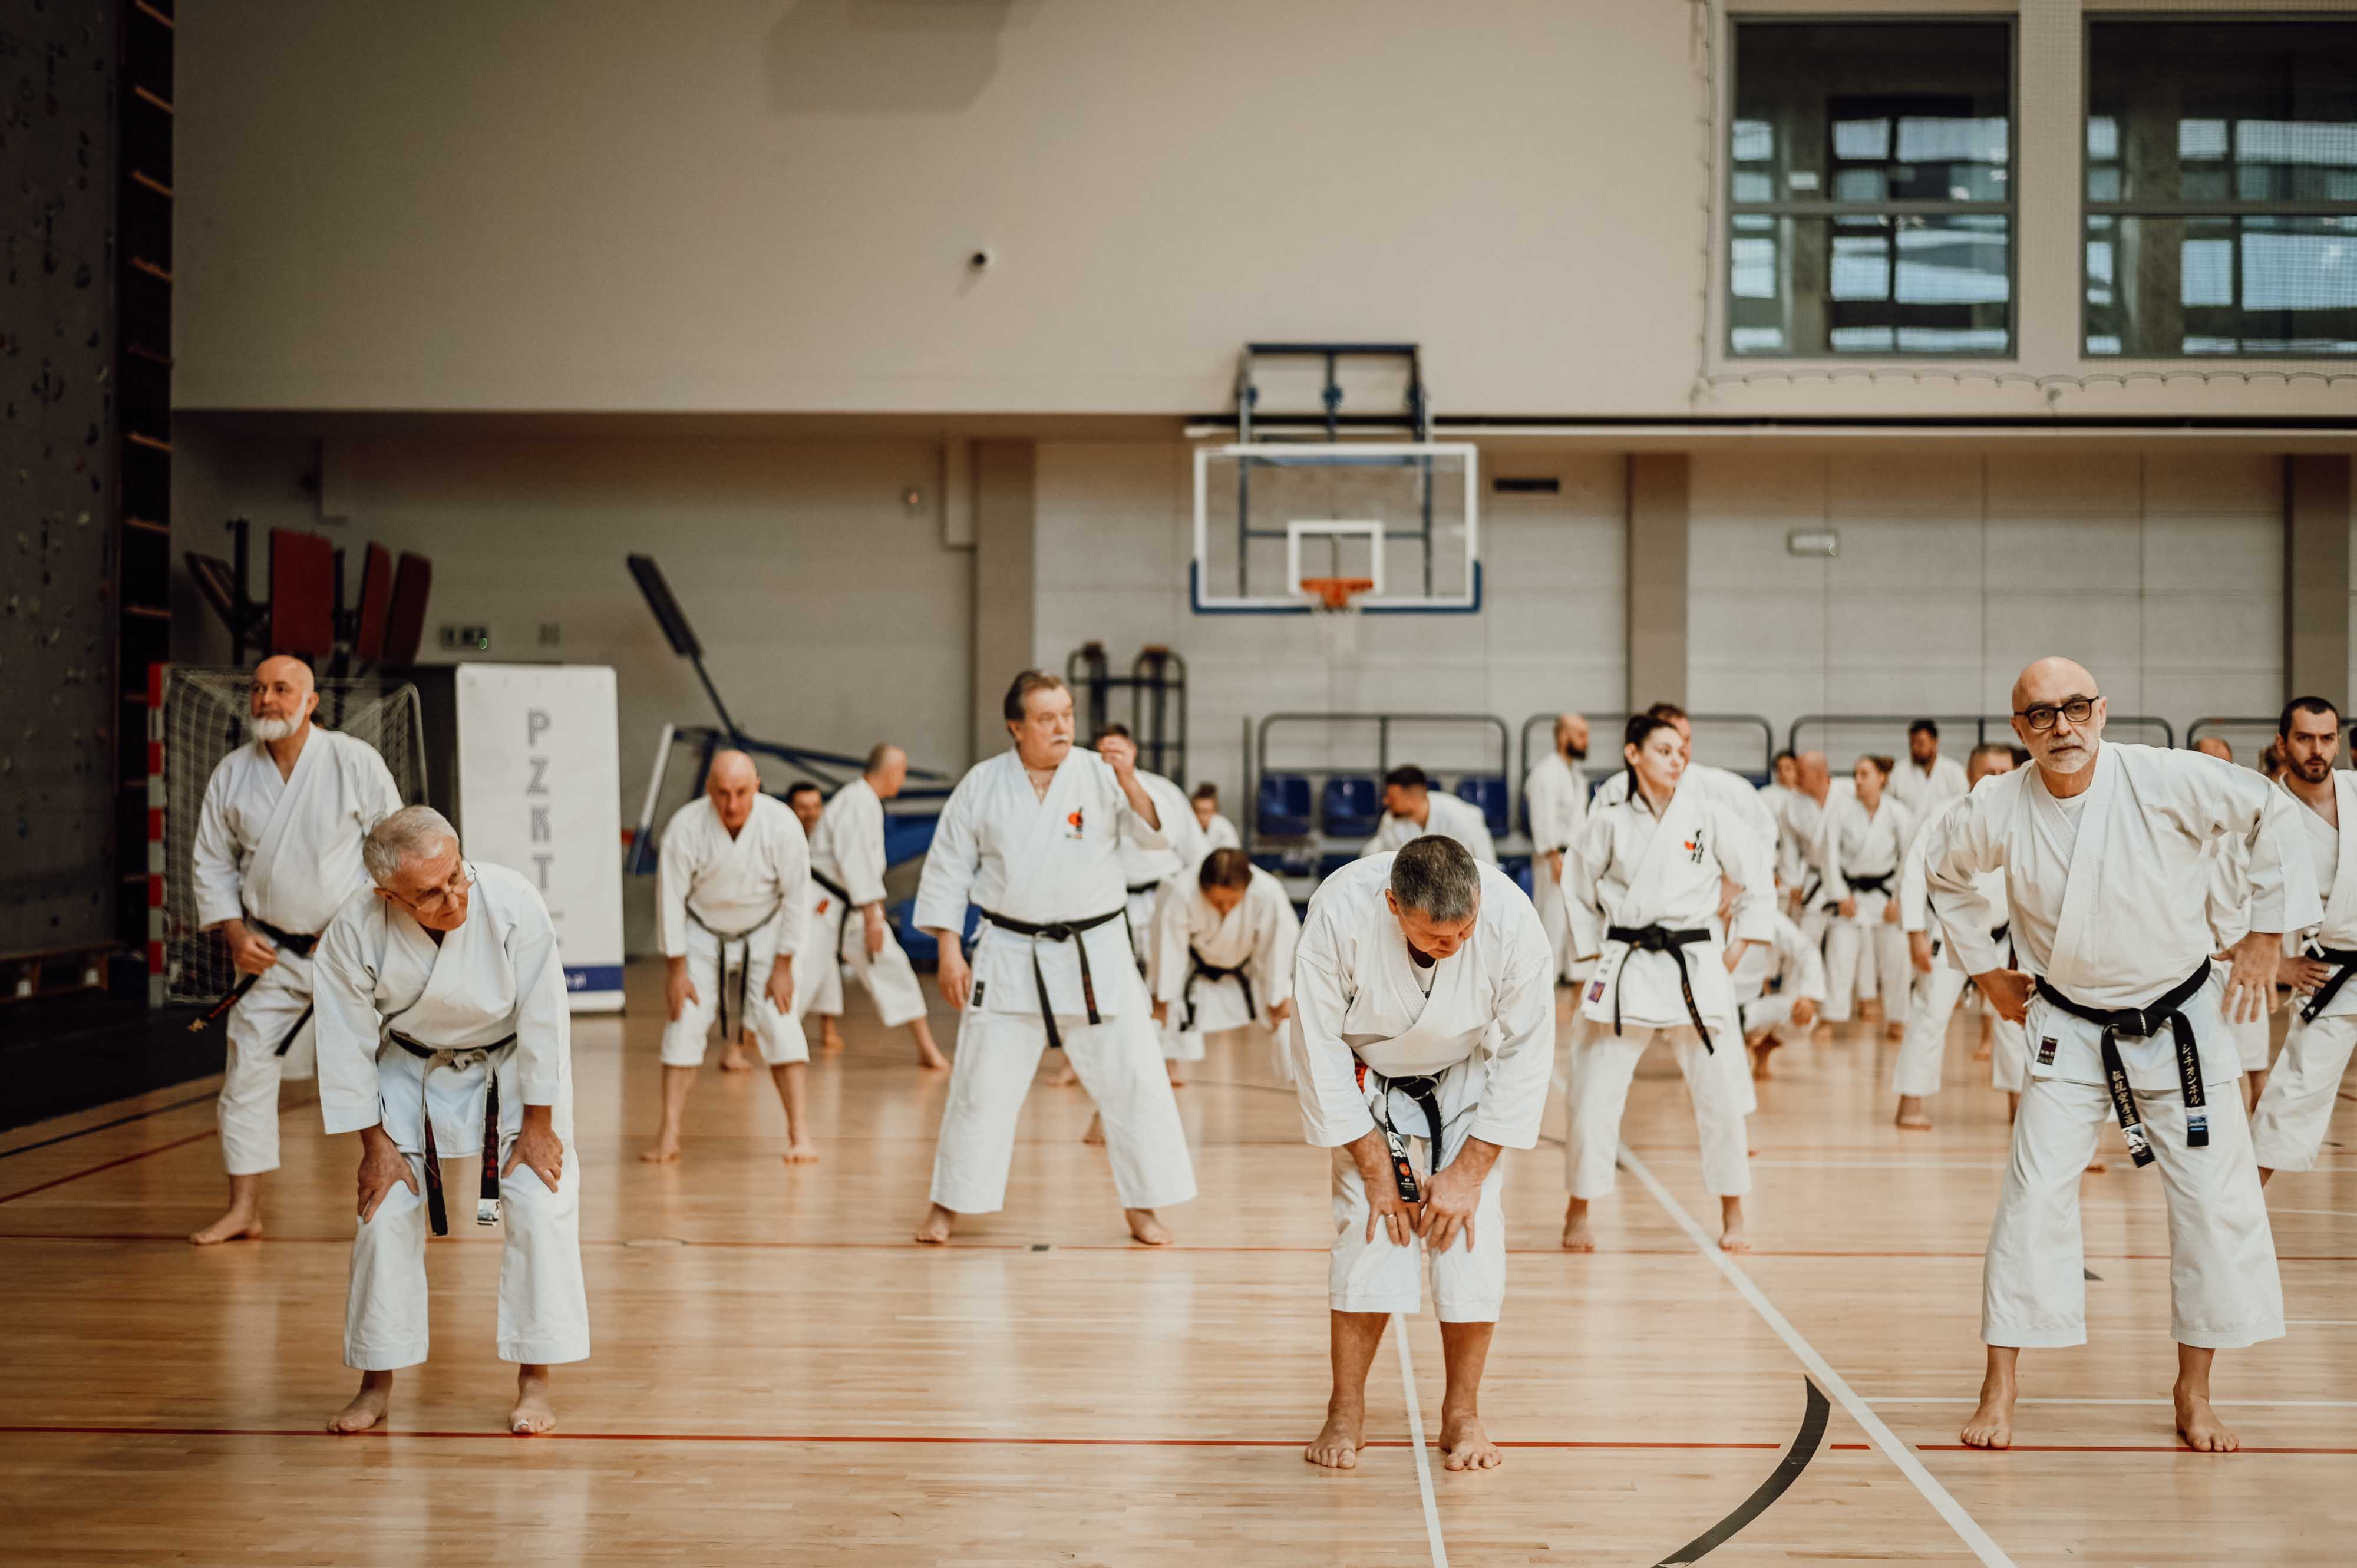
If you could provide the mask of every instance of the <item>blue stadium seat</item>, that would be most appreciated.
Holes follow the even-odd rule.
[[[1383,814],[1381,785],[1372,776],[1336,776],[1325,780],[1322,803],[1323,832],[1329,836],[1361,838],[1372,835],[1380,825]]]
[[[1302,836],[1312,832],[1312,796],[1309,779],[1305,775],[1270,772],[1259,780],[1254,830],[1260,834],[1275,836]]]
[[[1533,857],[1525,856],[1501,857],[1500,870],[1513,880],[1526,896],[1534,895],[1533,870]]]
[[[1507,781],[1502,776],[1476,776],[1464,777],[1457,782],[1454,792],[1460,799],[1480,807],[1482,811],[1490,832],[1494,836],[1503,836],[1508,832],[1510,819],[1510,795]]]
[[[1317,874],[1319,882],[1353,863],[1360,857],[1353,852],[1328,852],[1321,856]]]

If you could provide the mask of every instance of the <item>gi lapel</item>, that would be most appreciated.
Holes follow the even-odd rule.
[[[302,823],[311,793],[332,783],[332,761],[325,755],[332,746],[322,733],[314,727],[280,789],[268,823],[256,843],[255,854],[245,873],[248,884],[265,889],[271,886],[276,861]],[[267,772],[267,781],[276,781],[276,765],[264,745],[253,742],[257,763]]]
[[[2063,990],[2097,983],[2101,977],[2083,971],[2095,934],[2093,923],[2101,895],[2102,865],[2110,849],[2108,828],[2120,789],[2123,765],[2114,746],[2101,746],[2094,760],[2095,779],[2083,798],[2061,913],[2057,921],[2048,979]],[[2062,820],[2062,808],[2045,789],[2042,773],[2025,789],[2040,813],[2053,813],[2047,829],[2061,841],[2071,840],[2071,824]]]
[[[1045,920],[1081,918],[1103,911],[1060,907],[1059,885],[1074,865],[1073,845],[1100,825],[1087,821],[1095,809],[1086,800],[1083,754],[1076,746],[1060,766],[1043,799],[1035,794],[1017,752],[1005,753],[1005,771],[997,790],[1004,803],[994,803],[1021,826],[1005,860],[1006,913],[1022,919]]]
[[[1697,796],[1682,782],[1656,826],[1652,839],[1631,875],[1628,892],[1621,908],[1610,912],[1614,923],[1632,927],[1657,924],[1671,895],[1690,871],[1681,864],[1701,853],[1703,819]],[[1650,810],[1634,789],[1625,809],[1641,820]]]

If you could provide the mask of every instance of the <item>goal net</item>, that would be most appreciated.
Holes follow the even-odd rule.
[[[237,978],[218,934],[198,929],[191,853],[205,791],[215,768],[225,756],[250,739],[249,670],[174,665],[166,673],[157,757],[149,765],[162,781],[161,854],[163,975],[167,998],[175,1001],[210,1001],[228,992]],[[378,679],[319,677],[315,723],[366,741],[381,754],[405,803],[418,803],[425,799],[423,722],[419,696],[414,684]]]

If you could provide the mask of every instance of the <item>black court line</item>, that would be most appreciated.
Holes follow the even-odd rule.
[[[47,1147],[93,1133],[138,1122],[168,1112],[218,1100],[218,1090],[128,1115],[38,1142],[5,1150],[0,1150],[0,1159]]]
[[[1777,1501],[1811,1463],[1823,1444],[1830,1414],[1829,1400],[1812,1380],[1804,1377],[1806,1398],[1803,1421],[1790,1448],[1775,1469],[1744,1502],[1705,1532],[1660,1561],[1653,1568],[1679,1568],[1697,1562],[1727,1541]]]

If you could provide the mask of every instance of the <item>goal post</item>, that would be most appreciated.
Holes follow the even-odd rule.
[[[149,984],[151,1003],[211,1001],[229,991],[236,978],[219,934],[198,928],[191,854],[206,788],[221,759],[251,738],[249,693],[253,675],[248,669],[160,664],[152,667],[149,686]],[[424,724],[419,693],[410,682],[367,677],[322,677],[315,682],[319,699],[314,723],[365,741],[382,755],[405,804],[425,800]]]

